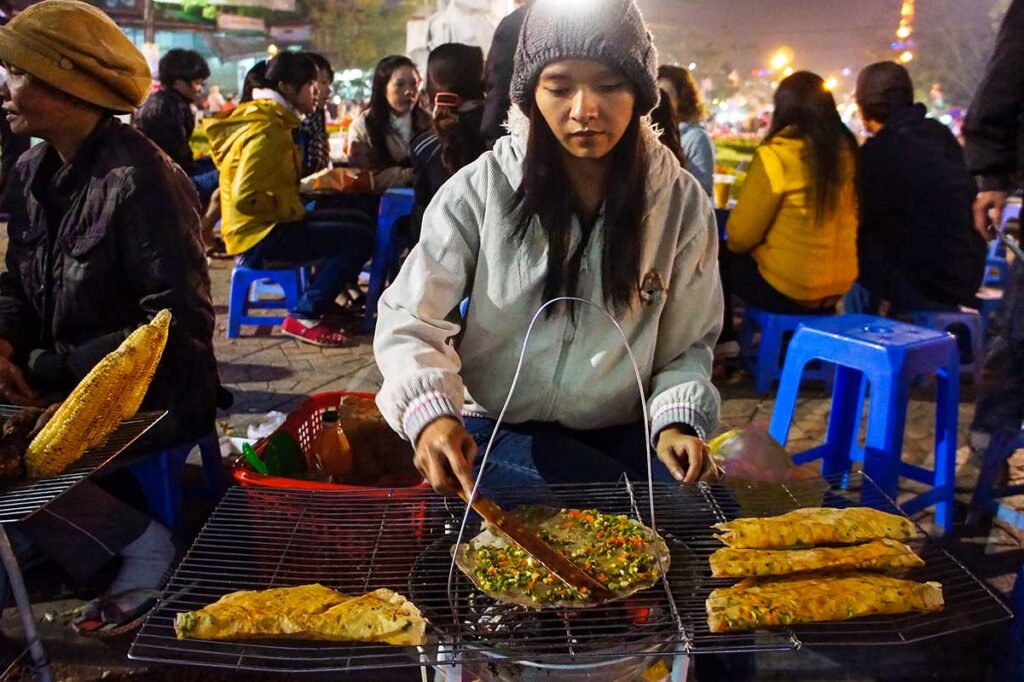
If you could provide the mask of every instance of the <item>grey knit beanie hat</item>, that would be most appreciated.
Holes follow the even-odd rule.
[[[578,58],[591,59],[611,65],[623,71],[636,88],[638,109],[644,115],[656,106],[659,98],[657,86],[657,55],[652,36],[646,29],[643,18],[634,0],[538,0],[528,11],[519,37],[511,86],[511,100],[517,104],[523,104],[531,97],[541,71],[549,64],[564,59]]]

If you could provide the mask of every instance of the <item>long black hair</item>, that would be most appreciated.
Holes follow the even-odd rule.
[[[379,160],[384,167],[394,166],[400,161],[393,158],[388,148],[387,137],[392,127],[390,120],[390,106],[387,100],[387,87],[395,71],[406,66],[418,71],[416,65],[407,57],[400,55],[391,55],[379,61],[373,75],[370,103],[365,119],[370,142]],[[413,136],[426,127],[425,116],[417,107],[413,108]]]
[[[811,72],[799,71],[786,78],[779,84],[774,97],[774,112],[765,143],[778,136],[797,137],[803,139],[809,148],[808,160],[810,167],[811,189],[816,220],[820,222],[833,213],[838,206],[844,183],[855,180],[856,172],[851,177],[847,171],[849,163],[856,164],[857,140],[840,118],[834,99],[821,77]]]
[[[266,71],[263,77],[264,83],[263,87],[277,90],[280,83],[286,83],[298,89],[310,82],[318,79],[318,69],[315,62],[304,53],[284,51],[279,53],[267,63]]]
[[[515,234],[521,242],[525,240],[536,217],[548,243],[547,271],[543,294],[545,300],[577,294],[581,262],[591,232],[583,219],[584,237],[574,253],[570,253],[573,215],[579,213],[577,202],[562,164],[561,145],[531,97],[522,106],[531,123],[522,180],[513,197],[512,208],[517,220]],[[623,136],[610,154],[614,178],[609,179],[604,208],[604,235],[601,276],[606,305],[618,312],[630,309],[637,299],[640,285],[640,259],[647,213],[646,192],[649,163],[647,151],[641,135],[640,113],[634,108],[632,118]]]
[[[484,57],[481,48],[457,43],[450,43],[437,46],[429,55],[427,69],[427,93],[433,106],[433,126],[441,146],[441,159],[445,169],[452,173],[478,158],[485,150],[485,141],[479,119],[466,119],[460,113],[459,107],[462,103],[483,100],[485,88],[484,75]],[[437,100],[438,93],[443,93],[444,100]]]
[[[659,104],[650,114],[651,120],[659,129],[659,138],[662,144],[666,146],[679,161],[682,167],[686,168],[686,156],[681,146],[681,138],[679,130],[679,123],[672,105],[671,99],[665,90],[659,89]]]

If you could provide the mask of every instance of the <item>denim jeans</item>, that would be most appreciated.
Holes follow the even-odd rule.
[[[652,474],[655,481],[668,482],[675,481],[667,469],[655,456],[652,449],[645,447],[645,434],[642,422],[585,431],[573,430],[555,423],[530,422],[522,424],[504,425],[499,430],[485,468],[480,488],[487,490],[504,487],[513,488],[532,488],[542,495],[547,489],[547,484],[572,483],[615,483],[624,474],[634,481],[647,481],[646,457],[649,452],[652,459]],[[468,416],[464,423],[478,446],[476,466],[480,466],[485,448],[494,430],[495,420]]]
[[[320,263],[317,273],[290,314],[305,319],[319,319],[327,310],[346,285],[356,282],[362,268],[372,253],[374,234],[369,219],[355,212],[309,212],[303,221],[277,224],[261,242],[241,256],[240,263],[246,267],[261,269],[269,263],[275,266],[288,265],[297,266]]]

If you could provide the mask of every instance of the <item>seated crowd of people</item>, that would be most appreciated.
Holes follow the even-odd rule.
[[[824,315],[839,309],[888,315],[972,306],[983,274],[986,247],[970,213],[977,189],[956,138],[916,103],[907,70],[888,61],[865,68],[857,81],[856,100],[871,136],[862,147],[843,123],[823,78],[802,70],[780,81],[770,130],[756,152],[727,225],[718,226],[711,200],[715,157],[699,89],[687,68],[658,64],[652,39],[633,0],[601,0],[602,8],[570,16],[552,0],[537,0],[505,18],[486,59],[479,47],[446,43],[430,52],[425,77],[406,56],[386,56],[374,70],[369,107],[350,126],[348,164],[372,174],[374,191],[413,187],[417,203],[405,234],[408,257],[381,303],[374,348],[384,381],[377,403],[391,426],[411,443],[417,468],[441,492],[468,485],[477,446],[490,440],[531,319],[543,302],[562,297],[588,299],[609,309],[633,347],[648,391],[659,478],[691,482],[715,479],[706,444],[717,427],[720,399],[711,379],[713,358],[734,353],[733,298],[774,313]],[[372,254],[375,220],[365,211],[319,203],[299,191],[302,178],[332,166],[324,109],[335,77],[330,63],[318,54],[284,51],[249,72],[239,104],[206,120],[210,157],[196,160],[189,144],[195,130],[193,106],[211,72],[197,52],[172,49],[160,60],[157,91],[143,55],[101,9],[76,0],[30,6],[0,31],[0,60],[7,72],[0,94],[12,133],[42,139],[12,166],[4,198],[10,240],[0,281],[0,394],[4,402],[39,406],[58,401],[132,330],[166,307],[175,316],[166,352],[144,406],[170,414],[134,453],[148,454],[194,441],[213,430],[216,410],[231,404],[220,384],[213,349],[215,319],[206,252],[215,246],[217,222],[225,253],[252,269],[316,265],[313,276],[282,325],[282,333],[319,346],[342,347],[359,276]],[[551,308],[526,359],[521,391],[507,414],[513,425],[492,453],[491,485],[532,485],[573,480],[610,480],[645,463],[624,458],[619,444],[644,432],[633,369],[625,353],[605,348],[613,332],[601,313],[569,300]],[[117,556],[123,560],[115,581],[75,622],[83,631],[120,633],[150,609],[175,555],[169,531],[118,497],[108,477],[79,489],[17,529],[24,540],[83,579]]]

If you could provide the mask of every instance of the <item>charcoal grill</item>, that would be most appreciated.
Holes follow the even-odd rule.
[[[451,559],[449,552],[465,507],[426,491],[405,489],[381,493],[234,488],[227,493],[168,584],[160,602],[135,639],[128,657],[138,660],[274,672],[355,672],[414,666],[462,665],[472,669],[529,666],[537,669],[608,665],[628,659],[650,659],[673,652],[689,654],[786,650],[807,646],[866,646],[910,643],[1004,620],[1010,614],[993,593],[941,547],[922,534],[916,542],[927,563],[908,577],[942,582],[947,607],[942,612],[891,616],[734,634],[712,634],[707,628],[704,604],[711,590],[736,581],[711,578],[707,557],[719,547],[710,525],[735,517],[752,505],[776,513],[814,504],[839,508],[870,501],[873,506],[898,514],[896,506],[871,481],[859,474],[841,478],[789,484],[738,493],[725,485],[654,485],[653,493],[659,531],[670,547],[669,591],[659,584],[630,598],[583,611],[543,613],[498,603],[481,594],[464,575],[456,574],[450,601],[447,582]],[[173,625],[175,613],[199,609],[232,591],[301,585],[315,581],[353,595],[386,586],[411,598],[429,620],[433,643],[418,650],[356,643],[310,643],[290,641],[213,642],[175,639]],[[614,485],[551,486],[552,501],[562,506],[595,507],[607,513],[623,513],[647,524],[647,489],[624,480]],[[520,490],[499,491],[503,501],[537,502]]]
[[[135,442],[165,416],[167,412],[143,412],[121,422],[117,429],[99,446],[88,451],[60,475],[19,481],[0,485],[0,561],[12,588],[28,645],[39,679],[43,682],[51,680],[48,662],[37,633],[31,607],[18,563],[3,525],[20,521],[38,511],[105,465]],[[13,406],[0,405],[0,422],[12,417],[22,408]]]

